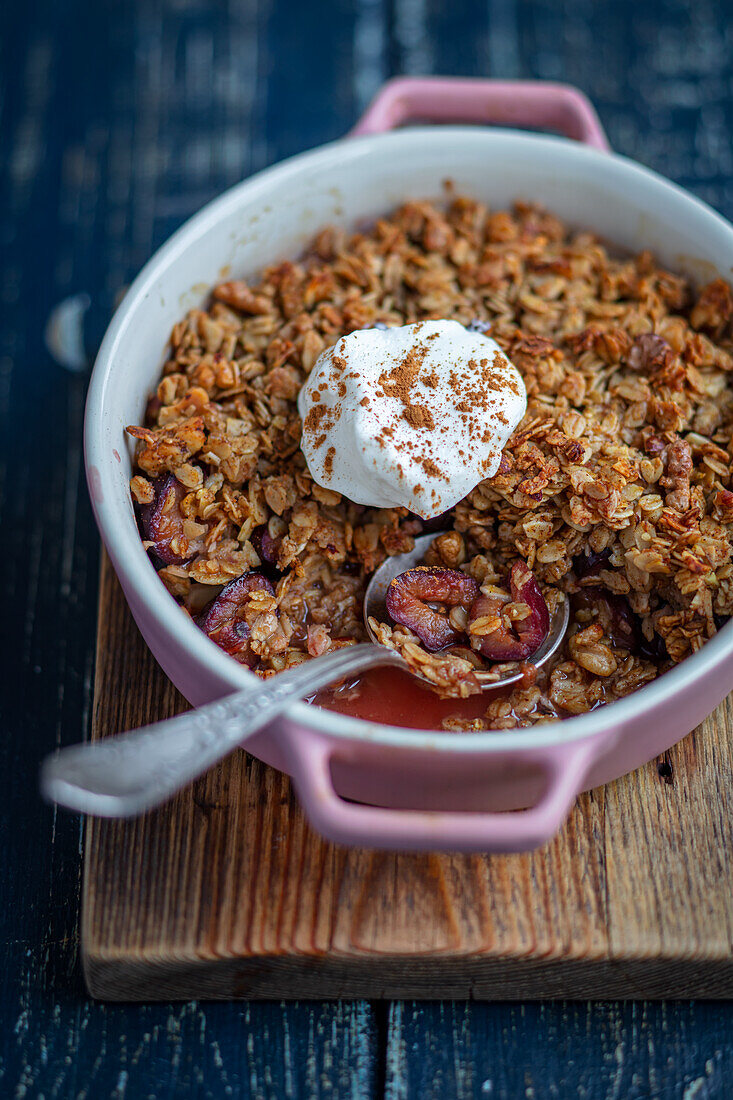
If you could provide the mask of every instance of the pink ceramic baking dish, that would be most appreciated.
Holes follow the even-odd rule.
[[[94,368],[87,406],[85,442],[88,481],[98,525],[138,626],[163,669],[188,700],[197,706],[254,683],[254,677],[200,632],[164,589],[141,545],[128,490],[132,456],[123,426],[140,422],[148,392],[155,386],[171,326],[187,309],[203,303],[211,286],[227,274],[250,276],[272,261],[293,257],[323,224],[349,225],[386,212],[408,197],[438,197],[448,175],[458,190],[503,207],[519,197],[542,202],[570,224],[589,228],[626,250],[651,249],[663,263],[698,280],[730,275],[733,258],[733,227],[703,203],[643,167],[611,152],[594,111],[579,91],[555,84],[402,78],[385,86],[351,136],[275,166],[236,186],[193,217],[153,257],[132,285],[108,329]],[[733,626],[729,626],[676,669],[622,701],[583,716],[525,730],[462,734],[409,730],[349,718],[300,703],[247,744],[250,752],[290,774],[310,821],[325,835],[339,842],[397,849],[503,851],[526,850],[547,840],[562,823],[579,792],[636,768],[688,733],[733,687]],[[562,138],[497,128],[496,124],[554,128]],[[395,129],[414,121],[440,123]]]

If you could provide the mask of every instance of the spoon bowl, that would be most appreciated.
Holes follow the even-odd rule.
[[[413,549],[403,554],[388,557],[374,573],[367,587],[364,600],[364,623],[371,642],[381,645],[370,625],[370,618],[386,623],[390,617],[386,608],[386,595],[391,582],[402,573],[422,562],[430,546],[441,532],[433,532],[416,538]],[[525,663],[539,668],[553,655],[563,640],[569,621],[569,599],[564,595],[562,602],[551,615],[548,634],[535,652]],[[475,676],[483,691],[504,688],[523,679],[525,674],[515,667],[506,670],[502,664],[482,670],[477,670]],[[426,678],[419,675],[403,661],[404,668],[417,678],[427,682]]]

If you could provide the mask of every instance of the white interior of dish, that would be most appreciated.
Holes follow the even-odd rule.
[[[517,198],[542,203],[572,226],[590,229],[622,250],[651,249],[662,263],[699,281],[730,275],[733,258],[733,228],[707,206],[651,172],[623,158],[603,154],[568,140],[508,131],[458,127],[427,127],[338,142],[287,161],[233,188],[186,223],[142,270],[118,311],[101,347],[90,390],[85,442],[88,462],[99,470],[95,509],[117,572],[135,586],[158,619],[161,629],[184,640],[198,661],[227,678],[233,690],[252,681],[252,676],[202,635],[163,588],[143,550],[135,523],[128,489],[132,451],[123,427],[141,421],[146,397],[157,382],[171,327],[187,310],[205,302],[212,285],[228,277],[253,277],[267,264],[295,256],[323,225],[334,222],[350,228],[387,212],[409,197],[440,198],[448,177],[458,193],[466,193],[501,209]],[[613,725],[620,724],[656,692],[691,683],[701,662],[723,660],[733,644],[727,629],[666,677],[622,701],[585,716],[531,730],[461,736],[426,733],[431,745],[478,751],[484,738],[496,749],[505,739],[518,747],[562,735],[563,740],[587,736],[608,724],[607,712],[613,710]],[[414,744],[421,732],[365,722],[298,704],[291,715],[299,721],[332,734],[373,738],[395,744]]]

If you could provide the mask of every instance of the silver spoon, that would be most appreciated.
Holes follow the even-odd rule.
[[[296,701],[333,682],[375,666],[390,665],[407,670],[407,664],[400,655],[375,641],[367,619],[387,620],[384,598],[391,579],[420,562],[435,537],[435,533],[417,538],[412,552],[388,558],[372,576],[365,595],[364,616],[372,642],[345,647],[308,661],[268,679],[256,686],[240,690],[214,703],[134,731],[96,741],[66,747],[43,760],[40,779],[41,791],[45,798],[73,810],[106,817],[131,817],[161,804],[256,733]],[[570,615],[567,597],[551,619],[549,634],[530,662],[539,667],[555,652],[566,632]],[[521,672],[477,674],[484,691],[505,687],[521,678]]]

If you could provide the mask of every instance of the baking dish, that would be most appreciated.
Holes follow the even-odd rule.
[[[85,429],[87,479],[99,529],[140,630],[165,672],[193,705],[200,705],[254,682],[254,677],[201,633],[162,586],[141,545],[129,495],[131,456],[124,425],[139,422],[148,392],[155,386],[171,326],[186,310],[203,304],[212,285],[231,274],[249,276],[274,260],[294,257],[324,223],[351,225],[389,210],[408,197],[438,197],[448,174],[457,190],[502,207],[519,198],[542,202],[567,223],[588,228],[625,250],[651,249],[662,263],[699,281],[730,274],[733,257],[733,228],[710,208],[652,172],[611,152],[594,111],[580,92],[560,84],[403,78],[386,85],[350,137],[296,157],[236,186],[187,222],[142,270],[120,306],[100,348],[89,391]],[[688,733],[733,687],[733,627],[726,626],[696,654],[653,683],[618,702],[585,715],[524,730],[459,734],[392,728],[299,704],[247,745],[249,750],[271,765],[289,772],[312,824],[338,842],[399,849],[513,851],[535,847],[553,835],[581,791],[632,770]],[[555,137],[458,122],[516,124],[553,128],[569,136]],[[394,129],[419,119],[448,124]]]

